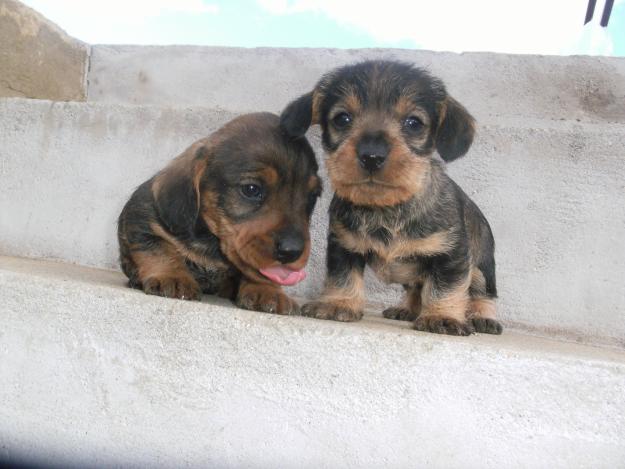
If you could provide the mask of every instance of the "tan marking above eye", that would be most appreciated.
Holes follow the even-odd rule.
[[[278,182],[279,178],[278,172],[275,168],[268,166],[259,171],[254,173],[250,173],[249,176],[253,176],[260,177],[265,184],[270,186],[274,185]]]
[[[361,107],[361,103],[358,97],[355,94],[351,93],[341,100],[342,103],[345,107],[348,112],[355,113],[359,111]]]
[[[412,116],[416,117],[427,127],[430,123],[429,115],[426,110],[414,104],[411,100],[406,97],[400,97],[395,105],[394,109],[394,113],[397,119],[403,122],[408,118]]]
[[[328,114],[330,120],[334,119],[338,115],[342,113],[348,113],[352,118],[361,111],[361,105],[360,101],[356,95],[350,93],[345,96],[335,104]]]

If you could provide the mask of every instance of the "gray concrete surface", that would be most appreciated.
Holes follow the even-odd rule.
[[[516,335],[453,338],[412,331],[407,323],[371,317],[356,325],[294,317],[282,317],[240,310],[211,298],[199,304],[153,297],[125,288],[120,273],[0,257],[0,382],[0,457],[94,466],[153,467],[319,468],[349,467],[617,468],[625,462],[625,353]]]
[[[7,96],[57,100],[63,101],[74,100],[83,101],[86,96],[86,76],[89,49],[87,45],[69,36],[57,26],[35,11],[16,0],[0,0],[0,96]]]
[[[448,166],[452,176],[480,206],[492,224],[497,244],[500,316],[507,325],[524,328],[538,334],[625,347],[625,243],[625,195],[625,130],[622,125],[560,122],[503,121],[499,124],[479,127],[477,141],[467,157]],[[132,190],[197,138],[207,135],[234,115],[224,110],[194,109],[177,110],[90,103],[57,103],[4,98],[0,102],[0,221],[0,254],[65,260],[73,263],[110,268],[117,268],[116,218]],[[327,189],[313,219],[313,251],[306,281],[291,291],[298,295],[311,298],[319,292],[324,277],[324,254],[327,223],[326,210],[331,194]],[[391,305],[399,301],[399,291],[369,280],[368,299],[376,304]],[[316,130],[309,135],[320,156],[319,139]]]
[[[567,57],[473,53],[460,54],[398,49],[341,49],[242,48],[175,46],[114,46],[96,45],[92,49],[88,97],[89,101],[129,104],[144,104],[183,107],[188,106],[223,107],[236,111],[279,111],[291,100],[312,88],[322,74],[337,66],[369,58],[399,59],[422,66],[444,79],[450,91],[483,123],[496,123],[499,117],[583,120],[593,122],[625,122],[625,58],[612,58],[579,56]]]

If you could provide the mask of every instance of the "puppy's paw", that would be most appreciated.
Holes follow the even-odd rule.
[[[451,335],[464,336],[470,335],[474,331],[472,325],[468,322],[463,323],[449,317],[437,315],[428,315],[424,316],[421,316],[414,321],[414,328],[420,331]]]
[[[493,334],[500,335],[503,330],[503,326],[497,320],[489,318],[473,318],[471,321],[474,328],[475,332]]]
[[[354,310],[341,306],[330,303],[320,302],[310,302],[303,306],[301,312],[303,316],[312,317],[318,319],[323,319],[347,322],[351,322],[360,320],[363,314],[362,311]]]
[[[197,282],[193,279],[189,277],[179,277],[171,276],[169,277],[151,277],[145,280],[142,284],[143,291],[147,294],[186,300],[201,300],[201,290]]]
[[[413,321],[417,318],[417,314],[404,307],[392,307],[384,310],[382,313],[385,318],[397,320],[408,321]]]
[[[295,315],[299,313],[299,307],[297,303],[279,289],[260,285],[252,285],[248,284],[244,287],[240,288],[235,304],[239,307],[244,309],[274,314],[287,315]]]

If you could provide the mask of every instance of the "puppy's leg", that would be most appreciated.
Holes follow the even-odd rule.
[[[449,256],[445,255],[439,257],[432,262],[432,271],[425,280],[421,293],[422,306],[420,315],[415,321],[414,326],[416,330],[452,335],[470,335],[473,331],[473,325],[465,318],[469,305],[470,272],[468,258],[457,252]]]
[[[324,291],[320,300],[308,303],[302,307],[302,315],[319,319],[327,319],[347,322],[356,321],[362,318],[364,302],[364,284],[363,277],[365,260],[362,255],[348,251],[339,244],[335,235],[331,233],[328,240],[327,263],[327,276]]]
[[[265,284],[255,283],[243,277],[240,282],[238,294],[234,303],[241,308],[251,310],[284,315],[298,314],[299,310],[298,304],[283,292],[281,287]]]
[[[503,329],[501,323],[496,320],[496,307],[495,303],[496,291],[494,288],[494,269],[486,269],[486,274],[478,267],[473,267],[471,275],[471,283],[469,291],[470,299],[468,313],[468,319],[471,321],[476,332],[495,334],[501,334]],[[490,275],[492,270],[492,277],[487,281],[485,276]]]
[[[186,266],[183,258],[174,248],[165,241],[162,241],[148,250],[131,250],[130,255],[136,269],[138,282],[145,293],[160,296],[190,300],[199,300],[201,296],[201,289]]]
[[[142,287],[139,279],[138,270],[136,265],[132,258],[127,240],[120,235],[119,239],[120,251],[120,263],[122,271],[127,276],[129,288],[141,289]]]
[[[403,302],[398,306],[385,309],[382,314],[385,318],[406,321],[414,321],[420,313],[421,307],[421,294],[422,284],[419,283],[412,286],[404,285],[406,292]]]
[[[235,302],[238,295],[239,288],[241,280],[241,275],[229,277],[222,282],[217,292],[217,296],[227,299],[232,300],[230,301]]]

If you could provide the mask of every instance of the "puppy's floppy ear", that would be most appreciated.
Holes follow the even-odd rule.
[[[200,203],[199,185],[202,174],[206,166],[206,158],[208,150],[203,145],[198,148],[195,144],[177,158],[156,177],[152,186],[152,190],[159,219],[173,235],[182,235],[191,233],[199,215]]]
[[[280,125],[287,135],[291,137],[296,138],[304,136],[309,127],[318,123],[318,116],[316,92],[312,91],[301,96],[287,105],[281,114],[280,119]]]
[[[466,154],[470,147],[473,141],[475,130],[475,123],[474,119],[466,109],[456,100],[448,96],[444,102],[440,105],[439,110],[440,115],[439,124],[436,135],[436,147],[441,157],[447,162],[452,161]]]

